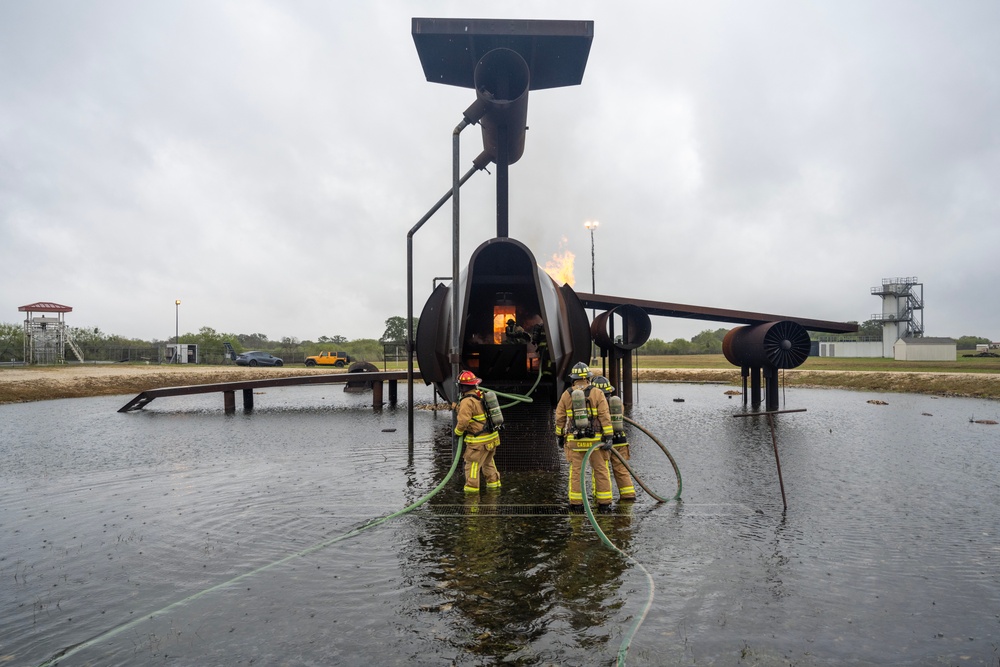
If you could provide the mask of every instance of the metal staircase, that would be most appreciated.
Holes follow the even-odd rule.
[[[922,337],[924,333],[923,318],[924,303],[922,290],[923,286],[916,277],[884,278],[881,287],[871,287],[871,294],[882,297],[884,303],[883,312],[874,314],[871,319],[886,324],[897,324],[897,337]]]
[[[66,344],[77,358],[79,362],[84,362],[84,357],[82,352],[73,339],[69,328],[66,326],[65,333],[65,338]]]

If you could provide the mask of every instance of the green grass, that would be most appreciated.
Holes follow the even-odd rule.
[[[937,361],[907,362],[881,358],[861,358],[809,357],[797,370],[836,370],[843,371],[977,373],[1000,374],[1000,357],[963,357],[963,351],[959,351],[957,359],[953,361]],[[730,370],[736,368],[721,354],[706,354],[702,355],[643,355],[638,357],[637,368],[686,369],[721,369]],[[406,371],[406,362],[380,362],[373,362],[381,371],[386,364],[389,370]]]
[[[896,361],[892,359],[870,358],[809,357],[798,369],[803,370],[821,370],[899,372],[983,373],[1000,374],[1000,357],[963,357],[961,350],[956,361]],[[715,355],[669,355],[639,356],[637,364],[639,368],[671,368],[684,369],[688,368],[731,369],[735,367],[720,354]]]

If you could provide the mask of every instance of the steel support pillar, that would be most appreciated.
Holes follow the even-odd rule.
[[[769,412],[775,411],[779,409],[779,392],[778,369],[774,367],[766,367],[763,369],[765,384],[765,410]]]
[[[508,148],[507,144],[508,138],[508,129],[506,125],[499,125],[497,131],[496,182],[497,233],[497,237],[509,237],[509,179]]]
[[[759,408],[761,401],[761,369],[756,367],[750,369],[751,391],[751,407],[755,408]]]
[[[622,399],[624,407],[631,408],[633,404],[633,384],[632,380],[633,374],[632,351],[624,351],[623,356],[621,387],[621,391],[620,395]]]

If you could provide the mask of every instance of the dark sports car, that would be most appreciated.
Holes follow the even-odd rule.
[[[237,365],[254,367],[259,366],[283,366],[283,360],[266,352],[260,351],[250,351],[239,354],[235,360]]]

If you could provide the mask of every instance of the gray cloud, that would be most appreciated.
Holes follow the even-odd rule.
[[[0,4],[0,276],[0,321],[18,321],[17,306],[44,299],[72,305],[69,323],[142,338],[172,336],[175,298],[181,298],[181,328],[315,338],[321,335],[379,336],[387,317],[405,314],[405,234],[450,185],[451,131],[471,99],[470,91],[426,83],[409,33],[413,16],[497,16],[492,4],[262,2],[80,3],[66,2]],[[589,291],[590,239],[582,221],[596,218],[596,279],[598,292],[825,319],[865,320],[881,306],[867,291],[885,276],[918,276],[925,284],[927,334],[1000,336],[1000,314],[987,306],[1000,275],[996,260],[1000,159],[1000,11],[994,3],[854,2],[815,5],[778,1],[758,3],[516,3],[502,7],[504,17],[594,19],[595,38],[583,86],[532,93],[526,154],[511,170],[511,235],[528,243],[541,262],[564,247],[577,254],[577,286]],[[418,309],[437,275],[450,274],[450,205],[415,238]],[[462,256],[495,233],[494,177],[480,172],[462,189]],[[715,323],[659,321],[653,335],[687,337]],[[463,173],[480,149],[477,129],[463,133]]]

